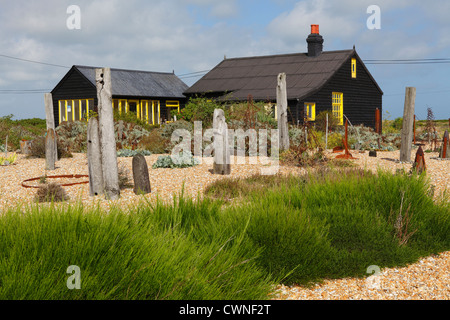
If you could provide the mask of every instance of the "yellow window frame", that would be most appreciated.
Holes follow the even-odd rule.
[[[140,112],[141,120],[142,118],[145,122],[149,123],[149,101],[147,100],[141,100],[140,105]],[[145,113],[144,111],[145,109]]]
[[[180,105],[179,101],[166,101],[166,107],[169,108],[177,108],[178,112],[180,112]]]
[[[339,92],[333,92],[332,95],[332,111],[334,116],[338,119],[339,119],[339,125],[343,125],[343,93]]]
[[[89,101],[93,101],[94,99],[64,99],[62,100],[58,100],[58,108],[59,124],[60,122],[72,120],[70,121],[75,121],[75,111],[76,103],[78,104],[78,108],[80,120],[82,119],[82,103],[80,103],[84,100],[86,103],[86,117],[88,121],[89,119]],[[69,118],[68,113],[68,106],[69,102],[71,105],[71,119],[67,119]],[[61,109],[62,106],[64,109],[64,114],[62,114]]]
[[[356,70],[356,58],[352,58],[351,63],[351,70],[352,78],[356,78],[357,71]]]
[[[305,106],[307,120],[310,121],[315,121],[316,111],[316,103],[313,103],[307,102],[303,105]]]

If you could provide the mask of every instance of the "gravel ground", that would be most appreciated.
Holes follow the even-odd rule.
[[[329,280],[312,288],[306,288],[298,286],[289,287],[279,286],[280,293],[278,299],[396,299],[450,299],[450,251],[437,256],[426,258],[411,266],[404,268],[383,269],[379,275],[373,276],[376,280],[372,284],[366,279],[351,279]],[[216,176],[211,173],[212,163],[208,161],[192,168],[176,169],[151,169],[152,165],[159,155],[145,156],[148,164],[152,193],[144,196],[136,196],[131,189],[122,190],[120,199],[115,201],[106,201],[103,196],[89,197],[88,184],[64,187],[71,199],[68,203],[75,203],[80,198],[85,206],[100,204],[103,208],[108,209],[111,205],[132,206],[144,197],[151,202],[158,198],[164,201],[172,201],[173,195],[179,193],[184,185],[185,194],[195,198],[200,195],[205,187],[215,180],[225,178],[221,176]],[[19,154],[16,165],[0,167],[0,212],[8,208],[31,203],[37,189],[28,189],[21,186],[22,181],[44,175],[45,159],[28,159]],[[378,153],[376,158],[368,156],[368,152],[362,153],[351,151],[356,160],[351,161],[359,166],[374,171],[381,169],[393,172],[399,169],[411,170],[411,163],[398,163],[399,151]],[[428,177],[435,188],[434,198],[438,199],[445,190],[450,190],[450,160],[437,160],[438,153],[425,153]],[[88,174],[86,154],[74,154],[74,158],[58,160],[56,170],[46,173],[50,176],[55,175]],[[259,172],[268,167],[261,164],[250,164],[232,164],[232,177],[245,177]],[[118,158],[119,166],[125,166],[129,177],[132,182],[131,158]],[[280,173],[304,173],[305,169],[280,166]],[[61,183],[69,183],[87,181],[87,177],[78,179],[66,179]],[[328,151],[326,155],[332,159],[335,155]],[[411,159],[416,156],[413,149]]]

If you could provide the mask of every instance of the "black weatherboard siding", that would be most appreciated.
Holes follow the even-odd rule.
[[[326,84],[315,93],[305,98],[303,98],[296,103],[293,101],[290,103],[291,111],[289,115],[292,122],[299,120],[302,122],[302,118],[305,102],[316,102],[316,115],[323,111],[332,110],[332,92],[343,92],[343,110],[344,114],[350,121],[352,125],[364,124],[365,126],[375,128],[375,116],[376,108],[380,108],[380,114],[382,114],[382,90],[376,85],[374,85],[374,80],[356,53],[351,56],[331,78]],[[356,57],[357,71],[355,80],[351,75],[351,59]],[[299,118],[296,117],[298,112]]]
[[[185,83],[178,78],[175,74],[171,73],[119,69],[111,68],[112,98],[116,99],[144,101],[149,101],[154,100],[159,102],[161,117],[165,118],[168,113],[167,101],[177,101],[181,107],[186,103],[186,98],[183,93],[188,87]],[[94,108],[98,104],[95,77],[95,71],[96,67],[84,66],[73,66],[52,91],[55,121],[55,126],[59,125],[59,119],[58,100],[93,99]]]
[[[52,93],[54,112],[55,126],[59,126],[59,119],[58,102],[59,100],[74,99],[94,99],[94,105],[97,105],[97,95],[96,88],[77,68],[73,67],[70,70],[52,91]]]

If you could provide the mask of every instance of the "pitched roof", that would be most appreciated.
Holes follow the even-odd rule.
[[[250,93],[254,99],[263,100],[276,100],[277,75],[282,72],[286,73],[288,99],[302,98],[319,90],[350,57],[356,55],[355,50],[343,50],[341,51],[326,51],[317,57],[310,57],[305,53],[300,53],[266,56],[225,59],[187,90],[184,94],[215,93],[223,93],[226,98],[233,100],[246,100]]]
[[[185,98],[183,92],[189,87],[173,73],[167,73],[133,70],[117,69],[111,68],[112,95],[119,96],[133,96],[154,97],[177,98]],[[75,65],[74,67],[91,82],[94,86],[96,85],[95,76],[95,71],[96,67],[84,66]]]

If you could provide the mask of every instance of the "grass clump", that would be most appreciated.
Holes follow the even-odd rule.
[[[44,202],[60,202],[69,200],[70,198],[67,194],[64,188],[60,185],[56,183],[47,183],[40,185],[36,193],[35,198],[35,202],[41,203]]]
[[[115,300],[120,300],[239,299],[266,299],[273,285],[269,276],[257,267],[253,259],[259,252],[255,249],[249,257],[240,244],[242,237],[237,233],[227,240],[219,235],[211,242],[200,241],[180,225],[159,225],[157,219],[167,220],[176,213],[172,208],[159,205],[153,209],[158,215],[149,214],[150,207],[142,204],[139,209],[128,213],[116,207],[105,214],[97,208],[87,210],[78,205],[63,209],[52,206],[43,208],[31,207],[26,212],[10,210],[0,218],[0,299]],[[69,276],[66,271],[71,264],[80,267],[81,290],[69,290],[65,284]],[[182,203],[183,211],[197,210],[197,203]]]

